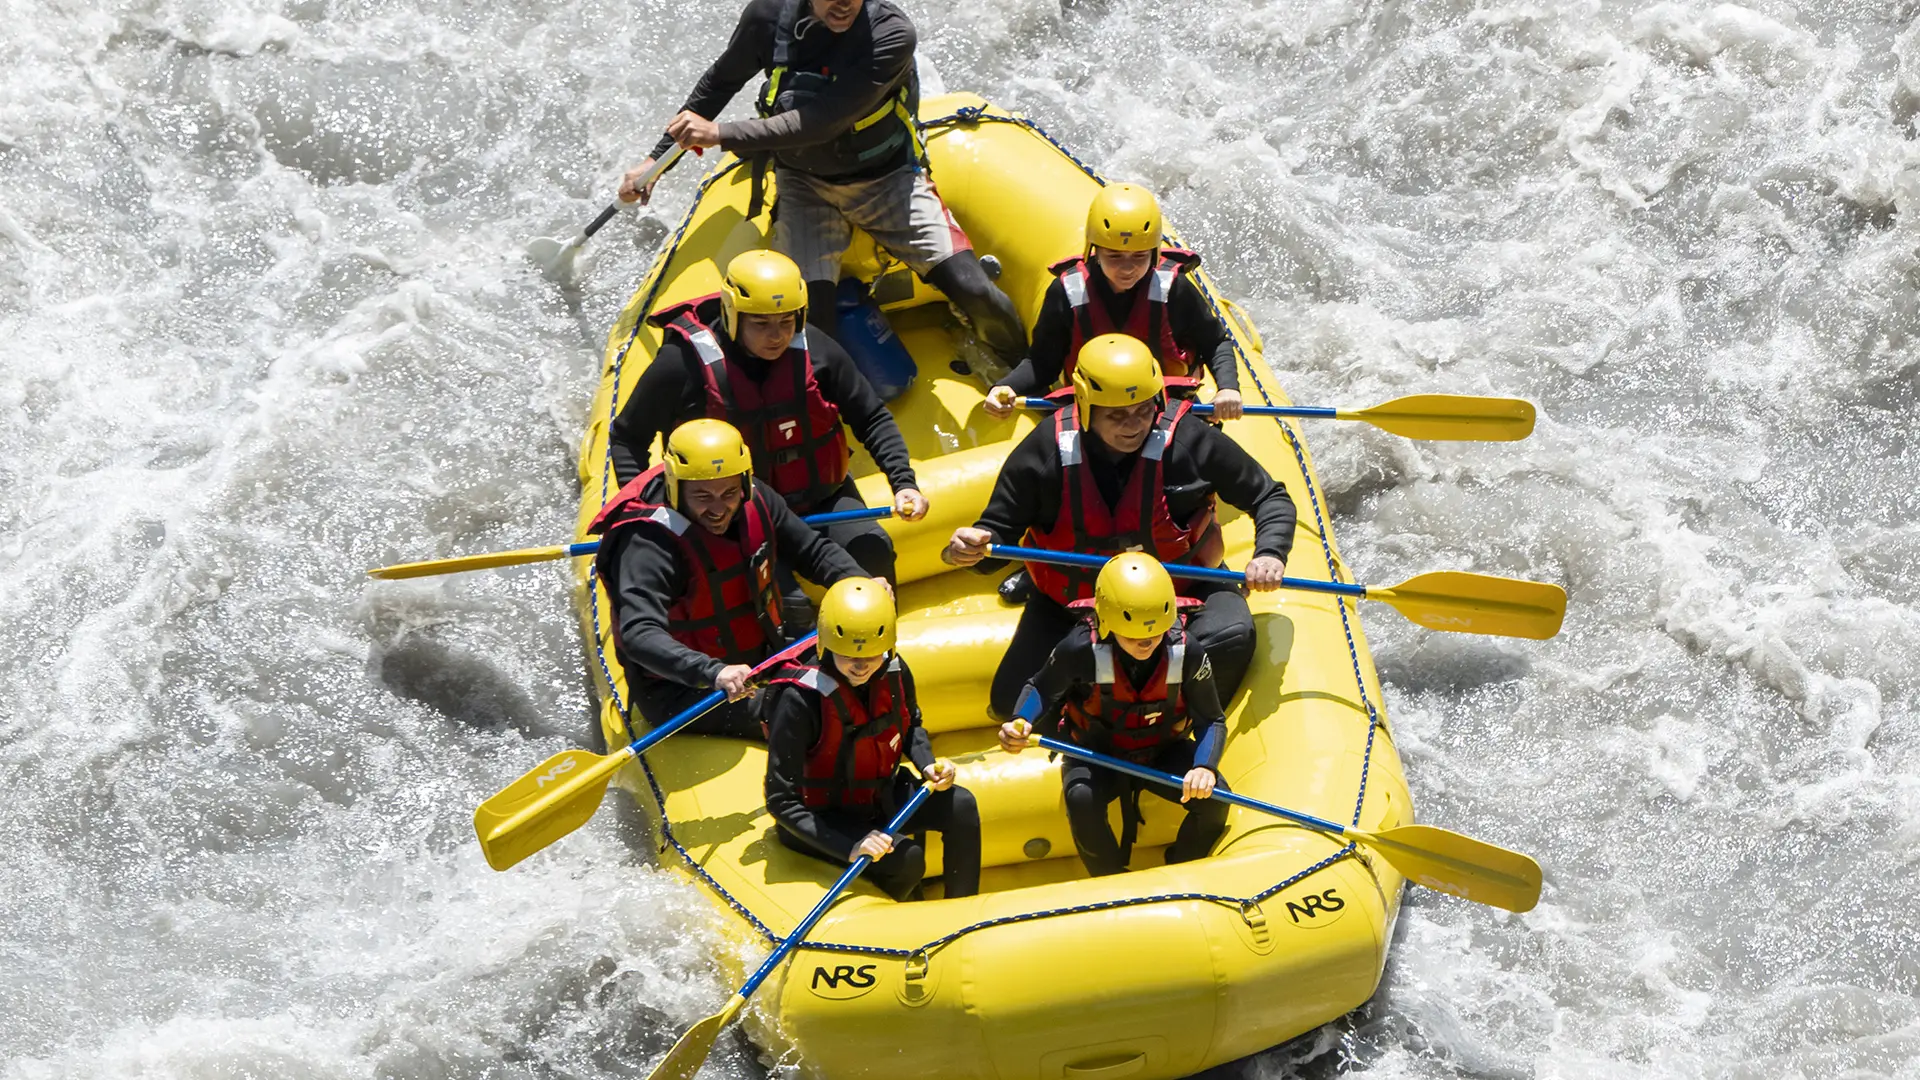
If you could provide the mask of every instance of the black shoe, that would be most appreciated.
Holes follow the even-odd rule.
[[[1006,604],[1023,605],[1032,595],[1032,580],[1027,570],[1022,568],[1003,580],[998,587],[999,596]]]

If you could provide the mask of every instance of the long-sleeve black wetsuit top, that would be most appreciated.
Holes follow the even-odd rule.
[[[801,107],[763,118],[720,123],[721,149],[743,155],[774,151],[780,164],[826,179],[846,180],[881,176],[913,161],[911,142],[876,162],[863,162],[840,151],[833,142],[912,78],[917,32],[905,13],[886,0],[867,0],[852,26],[839,35],[812,18],[805,3],[796,27],[791,60],[794,69],[831,70],[833,82]],[[777,23],[783,0],[750,0],[726,48],[700,78],[682,108],[712,120],[750,80],[771,69]],[[663,135],[652,154],[657,159],[671,149],[673,140]]]
[[[686,591],[688,575],[679,547],[661,528],[635,527],[621,530],[622,549],[618,556],[618,594],[615,603],[624,658],[641,666],[646,672],[680,684],[710,689],[724,666],[721,661],[684,645],[669,635],[668,607]],[[864,576],[864,571],[841,547],[800,519],[770,487],[755,479],[753,497],[768,515],[778,560],[786,562],[811,581],[826,586],[848,577]],[[726,535],[736,537],[742,524],[738,513]],[[689,528],[703,528],[696,520]]]
[[[1163,459],[1163,476],[1169,512],[1178,524],[1191,522],[1210,494],[1251,515],[1255,524],[1254,556],[1288,557],[1294,538],[1296,508],[1283,484],[1273,479],[1249,453],[1221,430],[1196,418],[1179,422]],[[975,526],[993,533],[997,544],[1019,544],[1028,528],[1049,531],[1062,511],[1062,470],[1050,420],[1042,420],[1005,459],[989,502]],[[1141,467],[1139,452],[1123,455],[1111,450],[1089,430],[1080,443],[1098,489],[1110,507],[1116,505],[1130,470]],[[986,559],[976,566],[981,573],[1004,566],[1004,560]]]
[[[1063,721],[1062,705],[1066,702],[1084,703],[1096,682],[1093,628],[1083,621],[1064,637],[1028,685],[1040,695],[1040,711],[1032,722],[1037,733],[1058,738]],[[1189,733],[1200,742],[1202,751],[1194,763],[1217,771],[1225,740],[1225,719],[1208,656],[1196,640],[1188,636],[1180,692],[1191,727]],[[1145,660],[1135,660],[1116,644],[1111,647],[1117,669],[1136,689],[1150,681],[1166,649],[1164,637],[1159,649]]]
[[[1174,340],[1212,373],[1217,389],[1238,391],[1239,385],[1232,339],[1223,323],[1212,311],[1198,287],[1186,274],[1177,276],[1168,296],[1166,316]],[[1028,356],[996,385],[1006,385],[1022,396],[1047,394],[1061,375],[1072,339],[1075,316],[1062,283],[1056,278],[1047,291],[1033,330]],[[1115,293],[1104,272],[1088,260],[1089,302],[1104,304],[1114,325],[1124,326],[1135,294],[1150,287],[1151,272],[1125,294]]]
[[[818,742],[821,733],[820,696],[790,685],[775,685],[768,688],[763,708],[768,727],[768,770],[765,783],[766,806],[770,814],[793,835],[828,857],[851,861],[854,847],[871,829],[853,833],[837,828],[802,800],[799,787],[811,748]],[[924,774],[935,762],[928,734],[922,725],[913,676],[903,659],[900,672],[906,696],[905,709],[912,725],[904,756]],[[827,674],[843,684],[847,681],[830,659],[821,661]],[[874,828],[883,823],[882,806],[875,809]],[[852,692],[868,694],[875,684],[873,680]],[[873,679],[886,677],[883,668]]]
[[[663,346],[641,377],[609,432],[614,470],[622,485],[649,468],[652,443],[657,435],[670,432],[680,424],[706,415],[706,391],[698,355],[676,338]],[[893,416],[841,346],[816,328],[808,328],[807,337],[816,380],[823,396],[840,410],[843,419],[897,491],[918,486],[906,443]],[[754,382],[764,382],[772,364],[749,353],[717,329],[714,336],[725,351],[728,363]]]

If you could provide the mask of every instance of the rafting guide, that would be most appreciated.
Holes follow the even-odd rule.
[[[1027,334],[1012,303],[988,277],[968,238],[937,193],[917,123],[920,96],[914,56],[918,36],[911,20],[890,0],[750,0],[725,50],[702,75],[648,158],[625,175],[619,188],[622,201],[645,201],[650,191],[637,183],[671,147],[717,147],[755,161],[754,197],[747,216],[758,217],[762,180],[770,162],[775,189],[772,247],[795,260],[805,278],[815,325],[832,326],[841,260],[856,226],[953,303],[985,345],[1009,366],[1020,362]],[[717,123],[713,119],[754,76],[766,75],[754,119]]]

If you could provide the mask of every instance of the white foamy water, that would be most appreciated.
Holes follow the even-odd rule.
[[[1310,433],[1346,553],[1367,581],[1454,567],[1561,581],[1573,596],[1566,633],[1544,645],[1425,633],[1378,609],[1365,615],[1424,819],[1532,852],[1548,869],[1546,899],[1525,917],[1416,894],[1380,996],[1357,1015],[1225,1072],[1244,1077],[1920,1077],[1920,780],[1920,507],[1917,503],[1920,38],[1912,4],[989,1],[912,10],[945,81],[1027,112],[1108,174],[1150,183],[1229,293],[1248,298],[1283,384],[1303,403],[1362,404],[1417,390],[1522,394],[1542,405],[1540,432],[1522,445],[1415,444],[1344,425]],[[707,964],[706,902],[636,853],[614,809],[544,856],[494,875],[470,839],[472,805],[588,726],[590,691],[559,568],[371,585],[368,565],[563,540],[574,511],[573,452],[605,328],[691,192],[689,176],[667,181],[658,211],[615,223],[589,246],[578,294],[544,283],[519,254],[528,238],[578,229],[647,145],[732,26],[732,3],[145,3],[112,11],[41,1],[6,8],[0,123],[0,1077],[604,1077],[636,1075],[729,991]],[[714,1075],[757,1076],[751,1051],[723,1040]]]

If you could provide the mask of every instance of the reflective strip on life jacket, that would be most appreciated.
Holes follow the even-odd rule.
[[[1116,664],[1113,645],[1102,641],[1093,645],[1095,679],[1084,701],[1066,703],[1065,715],[1075,742],[1134,760],[1149,760],[1163,743],[1187,734],[1188,722],[1181,692],[1187,642],[1183,626],[1177,624],[1167,635],[1158,664],[1144,686],[1135,688]]]
[[[717,294],[664,310],[650,317],[671,338],[686,340],[701,361],[706,416],[733,423],[749,446],[757,474],[798,512],[809,510],[836,492],[847,479],[851,455],[839,409],[821,391],[812,362],[804,326],[798,329],[785,354],[770,363],[765,379],[757,382],[746,376],[730,358],[712,324],[719,314]]]
[[[1191,406],[1178,400],[1163,410],[1123,485],[1115,506],[1108,506],[1085,459],[1076,410],[1063,407],[1051,417],[1060,464],[1062,491],[1056,520],[1048,529],[1029,528],[1025,539],[1033,546],[1052,550],[1111,555],[1126,551],[1147,551],[1164,563],[1178,561],[1197,545],[1214,525],[1213,500],[1195,512],[1192,523],[1184,528],[1173,521],[1165,496],[1163,459],[1177,425]],[[1063,605],[1092,596],[1098,569],[1029,562],[1028,569],[1036,588]]]
[[[1146,343],[1159,361],[1166,376],[1184,378],[1195,368],[1195,358],[1175,341],[1166,309],[1175,279],[1198,265],[1199,256],[1183,249],[1163,247],[1155,267],[1146,275],[1144,291],[1138,283],[1129,291],[1132,299],[1126,319],[1116,325],[1105,303],[1094,300],[1089,278],[1093,271],[1090,260],[1084,256],[1063,260],[1050,268],[1059,278],[1072,312],[1071,332],[1061,378],[1070,382],[1080,349],[1093,338],[1108,333],[1124,333]]]
[[[911,735],[910,704],[907,699],[900,660],[896,655],[866,687],[850,688],[821,669],[826,661],[776,678],[771,682],[805,687],[819,697],[820,734],[809,751],[799,786],[803,803],[810,807],[875,807],[882,801]]]
[[[727,663],[758,663],[771,645],[782,640],[779,590],[774,579],[775,541],[772,528],[758,497],[751,493],[742,505],[728,537],[696,526],[665,502],[665,464],[657,464],[623,488],[587,529],[602,536],[595,572],[617,599],[617,535],[632,528],[660,527],[672,538],[687,577],[683,593],[668,600],[668,632],[675,640],[693,650]]]

